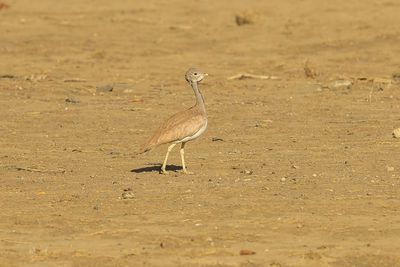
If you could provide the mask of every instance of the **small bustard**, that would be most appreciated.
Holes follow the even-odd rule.
[[[202,95],[198,88],[198,84],[204,77],[209,75],[195,68],[190,68],[185,74],[186,81],[190,83],[196,98],[196,104],[192,107],[184,111],[177,113],[164,122],[158,129],[141,147],[140,152],[143,153],[152,149],[162,144],[172,143],[168,148],[161,170],[162,174],[167,174],[166,167],[168,157],[170,152],[176,144],[181,143],[180,153],[182,162],[182,168],[184,173],[188,173],[185,165],[184,154],[184,149],[185,143],[198,137],[204,132],[207,126],[207,119],[204,100]]]

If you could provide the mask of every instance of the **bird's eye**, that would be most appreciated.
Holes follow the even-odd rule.
[[[197,73],[194,73],[194,75],[197,75]]]

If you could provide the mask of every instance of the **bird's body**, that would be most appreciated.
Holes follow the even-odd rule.
[[[157,130],[141,147],[140,152],[143,153],[151,150],[160,145],[168,143],[172,143],[168,148],[167,154],[161,169],[162,173],[166,173],[166,164],[169,153],[176,144],[182,143],[180,152],[181,154],[183,171],[187,174],[184,158],[184,147],[185,143],[198,137],[204,132],[207,126],[207,119],[204,100],[198,88],[198,83],[208,74],[200,72],[198,69],[191,69],[187,71],[185,78],[191,85],[194,91],[196,98],[196,104],[192,107],[181,112],[177,113],[164,122]]]
[[[141,146],[140,152],[143,153],[149,151],[158,146],[163,144],[170,143],[179,143],[186,142],[192,140],[196,138],[205,131],[207,124],[207,120],[206,116],[199,107],[195,105],[195,106],[181,112],[177,113],[172,116],[162,124],[150,138]]]

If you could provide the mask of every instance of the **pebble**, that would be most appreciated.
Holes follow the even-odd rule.
[[[395,170],[395,168],[391,166],[387,166],[386,168],[388,172],[391,172]]]
[[[134,193],[132,192],[125,192],[123,193],[122,194],[122,199],[134,199],[135,197]]]
[[[396,128],[398,129],[395,129],[392,133],[393,138],[400,138],[400,128]]]
[[[76,98],[72,96],[67,97],[65,100],[67,103],[72,103],[77,104],[75,103],[80,103],[80,101]]]
[[[283,176],[280,180],[281,182],[285,182],[286,180],[285,176],[284,178]]]
[[[337,80],[333,81],[329,84],[329,88],[338,89],[350,89],[352,87],[353,83],[351,80],[345,80],[339,79],[341,80]]]
[[[253,171],[251,170],[244,170],[240,172],[247,175],[249,175],[253,174]]]
[[[400,83],[400,73],[393,73],[392,78],[392,82],[398,84],[396,83]]]
[[[106,85],[104,86],[98,87],[96,90],[97,93],[105,92],[109,92],[113,91],[114,87],[111,85]]]
[[[258,21],[260,17],[260,15],[258,12],[254,11],[245,11],[238,14],[236,14],[235,19],[237,25],[240,26],[248,24],[252,24]]]

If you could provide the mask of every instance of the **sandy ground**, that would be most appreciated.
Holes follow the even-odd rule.
[[[400,192],[399,139],[392,138],[392,131],[400,125],[400,81],[392,74],[400,71],[400,2],[392,0],[344,1],[232,1],[222,0],[122,1],[49,1],[7,0],[0,13],[0,266],[400,266]],[[210,74],[200,85],[206,101],[209,123],[207,131],[198,139],[186,145],[186,162],[193,175],[182,175],[178,148],[170,155],[169,175],[159,175],[159,168],[166,152],[166,145],[144,155],[137,155],[138,148],[163,120],[194,103],[193,92],[183,78],[188,67],[197,67]],[[269,76],[246,79],[227,79],[241,73]],[[253,255],[239,255],[242,249]]]

